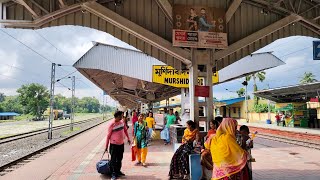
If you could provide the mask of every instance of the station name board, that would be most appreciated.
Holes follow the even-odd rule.
[[[153,66],[152,77],[152,81],[156,83],[167,85],[179,88],[188,88],[189,86],[189,70],[177,70],[170,66],[155,65]],[[218,78],[218,74],[217,72],[213,75],[212,79],[212,83],[214,84],[219,82]],[[199,76],[198,80],[198,84],[199,86],[203,86],[205,85],[204,78]]]

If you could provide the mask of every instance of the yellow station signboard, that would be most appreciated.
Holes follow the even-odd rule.
[[[179,88],[188,88],[189,86],[189,70],[177,70],[170,66],[155,65],[153,66],[152,81],[156,83],[163,84]],[[218,72],[215,72],[212,78],[212,83],[214,84],[219,82]],[[205,85],[203,77],[199,77],[198,80],[198,85],[204,86]]]

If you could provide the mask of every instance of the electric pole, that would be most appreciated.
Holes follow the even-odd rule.
[[[248,100],[247,87],[248,83],[246,80],[241,84],[245,86],[245,107],[246,111],[245,109],[246,113],[246,122],[248,123],[249,122],[248,113]]]
[[[75,117],[74,113],[75,109],[74,111],[75,107],[75,76],[72,76],[72,101],[71,116],[70,131],[73,131],[74,119],[74,115]]]
[[[52,63],[51,74],[51,79],[50,96],[50,111],[49,120],[48,135],[48,139],[51,140],[52,138],[52,126],[54,117],[53,114],[54,97],[55,78],[55,74],[56,64],[54,63]]]

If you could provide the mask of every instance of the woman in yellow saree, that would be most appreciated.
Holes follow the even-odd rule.
[[[247,161],[247,155],[245,151],[237,144],[236,137],[237,121],[231,118],[225,118],[222,122],[215,135],[212,139],[210,145],[210,149],[214,166],[212,176],[212,180],[248,180],[248,170],[246,165]]]

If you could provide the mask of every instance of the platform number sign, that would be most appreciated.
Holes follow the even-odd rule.
[[[320,60],[320,41],[313,41],[313,59],[316,60]]]

